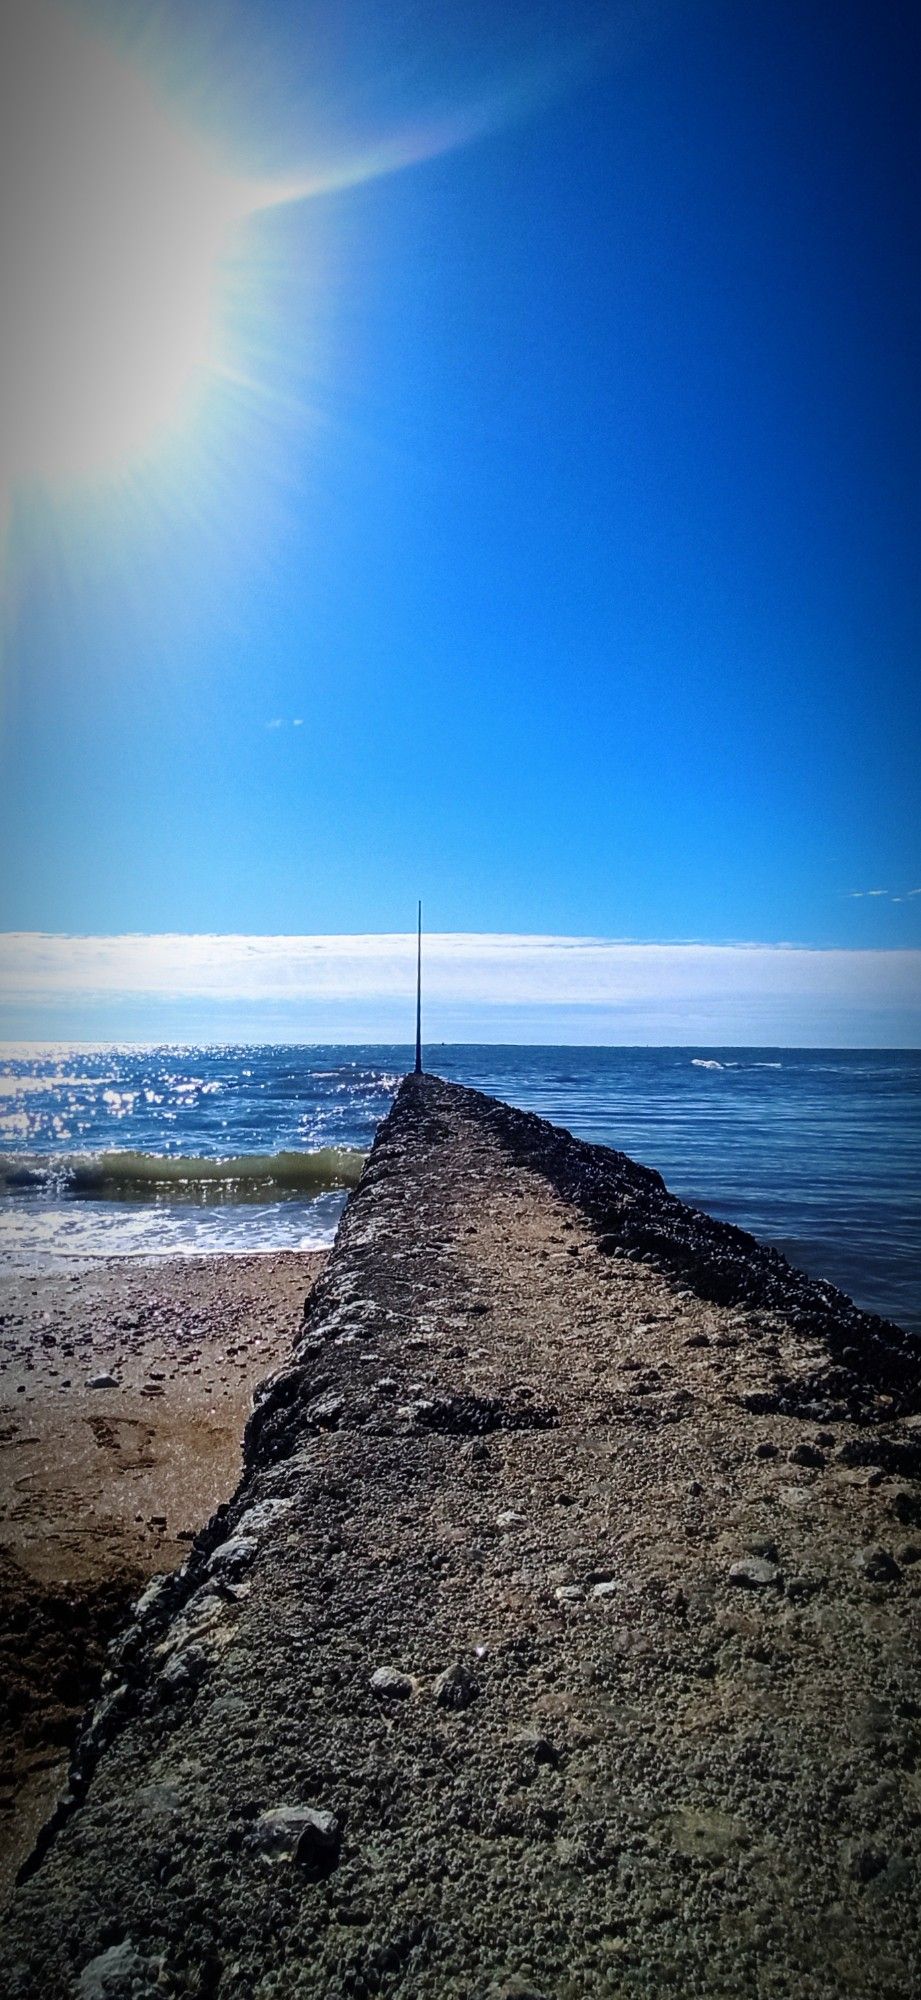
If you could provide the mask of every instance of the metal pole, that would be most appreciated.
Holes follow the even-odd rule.
[[[421,950],[422,928],[422,904],[420,899],[418,907],[417,956],[417,987],[415,1073],[422,1074],[421,1003]]]

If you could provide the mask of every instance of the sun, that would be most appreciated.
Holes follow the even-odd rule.
[[[523,72],[446,111],[396,121],[384,114],[347,150],[315,153],[282,179],[257,179],[229,171],[179,120],[137,67],[72,9],[53,0],[4,0],[0,25],[0,559],[15,492],[36,488],[83,501],[88,485],[120,494],[142,468],[168,460],[175,439],[190,438],[217,380],[252,395],[270,392],[233,357],[234,316],[224,284],[233,251],[232,299],[254,301],[260,281],[258,252],[239,233],[257,212],[353,188],[465,145],[546,96],[568,73],[565,63]],[[179,460],[171,468],[181,485]]]
[[[221,365],[215,293],[219,263],[239,223],[260,204],[252,185],[221,171],[171,118],[145,83],[110,47],[46,0],[17,0],[5,13],[0,54],[7,80],[2,142],[3,270],[0,340],[3,356],[2,472],[8,482],[68,483],[116,472],[176,424],[202,376]]]

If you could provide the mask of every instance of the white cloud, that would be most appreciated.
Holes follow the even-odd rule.
[[[849,897],[853,900],[869,898],[884,899],[894,903],[902,903],[920,894],[921,889],[913,889],[901,892],[893,892],[887,889],[875,888],[871,889],[849,892]]]
[[[821,950],[789,945],[662,943],[552,936],[446,933],[425,938],[424,989],[428,1032],[433,1039],[664,1040],[675,1042],[915,1041],[921,1032],[921,950]],[[105,1016],[143,1003],[154,1020],[191,1005],[218,1029],[229,1008],[245,1010],[247,1022],[279,1020],[288,1032],[316,1027],[318,1038],[388,1037],[409,1022],[415,975],[415,937],[411,934],[296,936],[145,934],[103,937],[23,933],[0,936],[0,1008],[39,1020],[76,1005]]]

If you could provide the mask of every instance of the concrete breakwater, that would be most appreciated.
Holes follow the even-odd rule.
[[[220,2000],[330,2000],[378,1993],[502,2000],[608,1995],[778,1995],[904,2000],[918,1990],[921,1793],[921,1371],[915,1344],[744,1236],[681,1205],[647,1169],[483,1097],[431,1078],[406,1079],[348,1208],[289,1365],[265,1386],[247,1429],[244,1479],[176,1573],[142,1598],[77,1748],[70,1794],[29,1867],[0,1938],[5,1993],[23,1996],[220,1996]]]

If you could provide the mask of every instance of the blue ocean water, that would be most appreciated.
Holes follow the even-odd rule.
[[[39,1266],[65,1256],[192,1254],[316,1246],[330,1242],[343,1202],[411,1056],[400,1047],[7,1047],[0,1055],[0,1255],[19,1266]],[[426,1052],[430,1069],[541,1113],[584,1137],[615,1146],[659,1170],[675,1193],[779,1246],[799,1266],[838,1284],[864,1305],[921,1332],[921,1052],[508,1047],[447,1045]]]

